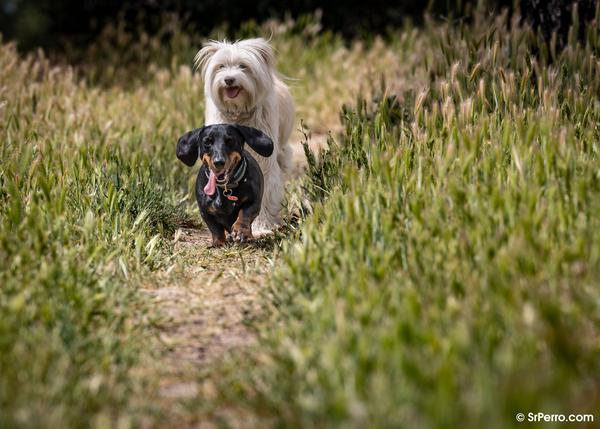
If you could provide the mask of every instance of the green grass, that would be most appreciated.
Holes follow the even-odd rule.
[[[290,210],[311,201],[301,224],[292,228],[274,256],[276,269],[263,297],[264,317],[254,321],[260,335],[259,344],[228,364],[200,372],[218,385],[216,397],[197,397],[183,408],[197,421],[229,410],[281,427],[513,427],[516,412],[593,413],[600,408],[600,216],[600,95],[598,21],[588,27],[584,43],[573,40],[561,54],[538,41],[535,34],[503,16],[492,18],[477,13],[470,24],[429,22],[419,30],[408,25],[385,38],[346,44],[336,35],[317,32],[313,20],[245,26],[242,35],[273,34],[282,73],[299,80],[289,81],[298,106],[298,118],[320,139],[333,129],[328,147],[318,157],[309,153],[309,169],[302,188],[289,196]],[[200,37],[176,31],[163,51],[157,37],[128,33],[116,26],[80,56],[85,63],[74,68],[49,61],[42,53],[19,55],[10,43],[0,46],[0,427],[135,427],[154,404],[143,404],[156,381],[136,377],[142,358],[156,353],[151,320],[154,310],[138,291],[141,284],[177,280],[167,274],[190,260],[173,254],[173,234],[177,227],[199,221],[189,190],[195,174],[176,161],[173,148],[179,134],[202,123],[202,83],[189,67]]]
[[[550,54],[525,27],[507,31],[505,17],[492,21],[478,16],[470,26],[429,24],[406,49],[418,56],[413,73],[430,77],[426,86],[398,94],[384,94],[377,103],[360,102],[343,111],[344,132],[319,159],[312,159],[307,188],[316,203],[296,242],[286,244],[268,298],[273,309],[261,328],[263,342],[223,384],[221,398],[273,421],[276,427],[513,427],[516,412],[596,413],[600,406],[600,217],[600,99],[598,19],[589,29],[585,44],[573,41],[562,54]]]
[[[159,110],[151,108],[135,112],[145,99],[138,94],[121,94],[117,91],[101,92],[77,81],[70,70],[55,69],[43,58],[18,59],[13,46],[3,44],[0,48],[0,85],[3,89],[1,117],[0,226],[0,427],[87,427],[117,420],[136,386],[131,383],[129,373],[140,352],[143,334],[137,320],[146,311],[133,286],[145,273],[169,263],[170,239],[177,225],[189,220],[180,201],[184,187],[172,160],[173,141],[187,119],[184,111],[172,116],[166,126]],[[184,90],[172,98],[185,96]]]

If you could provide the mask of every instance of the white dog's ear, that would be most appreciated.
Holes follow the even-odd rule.
[[[255,38],[251,39],[248,39],[237,42],[239,46],[255,52],[271,69],[275,66],[275,53],[273,49],[269,43],[263,38]]]
[[[234,125],[237,130],[241,133],[245,141],[255,152],[264,157],[269,157],[273,153],[274,147],[273,141],[265,134],[261,131],[257,129],[245,126],[239,125]]]
[[[200,70],[203,81],[205,77],[208,64],[213,55],[221,48],[222,44],[221,42],[211,40],[204,44],[201,50],[199,50],[194,59],[194,63],[196,70]]]

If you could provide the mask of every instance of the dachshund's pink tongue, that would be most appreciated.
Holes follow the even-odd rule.
[[[211,170],[209,175],[208,182],[205,186],[203,190],[206,195],[211,196],[215,193],[216,187],[216,176]]]

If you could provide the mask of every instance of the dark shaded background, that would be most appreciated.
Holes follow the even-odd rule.
[[[208,34],[211,29],[225,24],[233,31],[242,23],[251,20],[262,22],[270,18],[296,17],[321,9],[323,27],[341,34],[348,38],[369,34],[383,33],[392,28],[400,26],[407,18],[419,24],[425,11],[436,17],[466,18],[476,1],[464,0],[438,0],[422,1],[410,0],[391,2],[376,0],[355,0],[337,1],[295,0],[289,1],[267,0],[242,1],[236,0],[127,0],[123,1],[105,0],[0,0],[0,31],[5,39],[17,40],[20,50],[27,50],[39,46],[56,50],[68,43],[72,46],[84,46],[96,37],[107,23],[114,22],[121,16],[127,24],[142,25],[148,33],[154,33],[160,24],[160,16],[167,12],[177,12],[190,30],[200,34]],[[488,6],[492,13],[506,7],[512,10],[520,7],[525,17],[548,35],[557,30],[561,43],[561,34],[566,33],[570,22],[572,0],[523,0],[520,5],[518,0],[488,0]],[[596,0],[574,0],[579,4],[580,16],[592,17]]]

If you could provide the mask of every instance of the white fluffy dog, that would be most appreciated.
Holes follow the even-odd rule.
[[[273,156],[265,158],[248,149],[259,164],[264,176],[264,192],[260,213],[255,222],[253,228],[258,234],[270,231],[281,223],[279,214],[284,195],[284,175],[290,166],[291,156],[288,140],[293,129],[295,113],[294,103],[288,88],[275,71],[275,54],[268,42],[260,37],[235,42],[219,41],[211,41],[205,44],[195,57],[196,67],[200,69],[205,86],[206,109],[205,116],[205,125],[224,123],[240,124],[256,128],[264,132],[273,140],[274,146]]]

